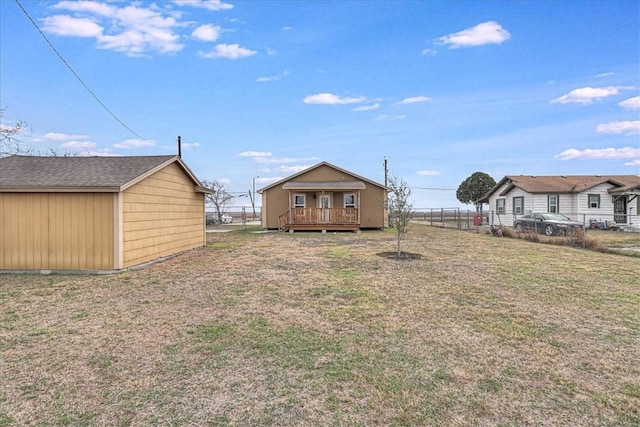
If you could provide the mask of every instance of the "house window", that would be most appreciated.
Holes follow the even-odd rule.
[[[559,196],[557,195],[549,195],[548,198],[548,212],[553,213],[559,213]]]
[[[596,194],[589,194],[588,197],[588,207],[596,209],[600,208],[600,195]]]
[[[496,210],[497,214],[505,214],[506,212],[506,205],[505,201],[507,201],[503,198],[498,198],[500,199],[496,199]]]
[[[296,194],[292,197],[294,197],[294,204],[293,202],[294,208],[305,208],[305,195],[303,194]]]
[[[346,193],[348,194],[344,194],[344,207],[347,208],[354,208],[356,207],[355,200],[355,194],[351,193]]]
[[[524,212],[524,197],[520,196],[522,197],[514,197],[513,200],[513,214],[523,214]]]

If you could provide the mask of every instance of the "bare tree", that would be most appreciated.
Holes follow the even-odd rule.
[[[28,129],[27,123],[20,121],[13,124],[7,124],[2,121],[5,108],[0,108],[0,157],[11,155],[30,155],[35,154],[34,148],[22,141],[24,134]]]
[[[388,203],[389,225],[396,230],[397,246],[396,256],[399,258],[401,255],[401,241],[408,230],[409,223],[414,215],[413,205],[410,199],[411,191],[406,182],[402,180],[398,180],[395,176],[391,175],[388,185],[390,192],[388,199]]]
[[[203,180],[202,182],[203,186],[214,191],[213,193],[206,193],[206,203],[214,208],[218,221],[222,222],[222,217],[225,213],[227,204],[235,197],[228,192],[223,184],[215,180],[211,181]]]

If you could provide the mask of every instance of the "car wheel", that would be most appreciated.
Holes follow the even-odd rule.
[[[544,230],[546,235],[549,236],[553,236],[554,234],[554,230],[553,226],[548,224],[548,225],[545,226]]]
[[[516,231],[520,233],[524,232],[524,231],[523,227],[521,223],[516,223],[515,227]]]

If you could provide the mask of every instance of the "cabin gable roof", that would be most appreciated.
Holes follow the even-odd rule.
[[[11,156],[0,159],[0,191],[71,191],[86,192],[90,191],[107,192],[115,192],[122,191],[172,163],[177,163],[193,183],[197,190],[206,192],[197,178],[178,156],[172,155],[165,156],[139,156],[105,157],[101,156],[87,157],[69,157]]]

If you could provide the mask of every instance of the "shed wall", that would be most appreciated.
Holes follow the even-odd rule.
[[[102,270],[114,268],[114,195],[110,193],[0,193],[0,269],[16,270]]]
[[[128,267],[197,247],[205,245],[204,194],[195,192],[193,183],[177,164],[173,163],[124,191],[122,195],[122,245],[123,269]]]

